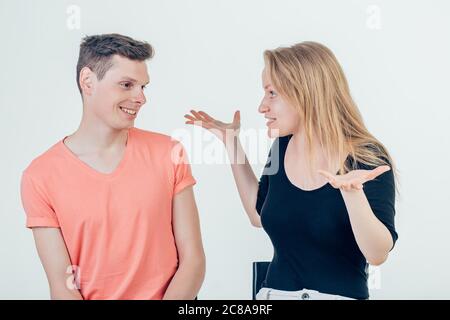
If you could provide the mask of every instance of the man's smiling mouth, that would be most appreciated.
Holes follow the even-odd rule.
[[[124,112],[131,115],[136,115],[137,111],[135,110],[130,109],[123,107],[119,106],[120,109]]]

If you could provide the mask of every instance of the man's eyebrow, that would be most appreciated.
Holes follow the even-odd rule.
[[[134,83],[139,82],[135,79],[127,76],[123,77],[120,79],[123,80],[129,81]],[[143,85],[148,85],[149,83],[149,81],[148,81]]]
[[[133,82],[137,82],[137,80],[130,77],[125,76],[121,78],[121,80],[125,80]]]

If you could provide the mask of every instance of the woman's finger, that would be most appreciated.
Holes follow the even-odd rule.
[[[342,183],[339,183],[334,175],[324,170],[318,170],[318,173],[325,177],[333,188],[338,189],[340,188],[341,184]]]
[[[240,112],[238,109],[234,114],[233,119],[233,123],[235,124],[239,124],[240,122]]]
[[[203,123],[202,121],[194,120],[195,121],[191,120],[187,120],[185,123],[185,124],[189,124],[197,126],[203,127]]]
[[[330,185],[334,188],[337,189],[339,189],[341,187],[341,183],[339,182],[334,178],[330,179],[332,180],[329,180]]]
[[[373,180],[374,179],[385,172],[389,171],[391,168],[389,166],[385,165],[378,167],[370,171],[368,178],[369,180]]]
[[[205,121],[207,119],[205,119],[197,112],[193,110],[191,110],[191,112],[197,119],[201,121]]]
[[[360,190],[362,189],[362,185],[361,182],[354,180],[351,184],[352,189]]]
[[[209,121],[215,122],[214,121],[216,120],[210,116],[210,115],[203,111],[199,111],[198,113],[205,119]]]
[[[322,175],[323,176],[329,180],[327,181],[335,180],[335,176],[329,172],[328,172],[324,170],[318,170],[318,173]]]
[[[190,115],[186,114],[185,116],[184,114],[184,117],[192,121],[194,121],[198,120]]]
[[[194,110],[189,111],[192,113],[195,118],[201,120],[202,118],[198,112]]]
[[[346,188],[345,184],[343,183],[342,183],[339,188],[340,189],[346,191],[347,191]]]
[[[342,188],[346,191],[351,191],[352,188],[350,183],[344,183],[342,186]]]

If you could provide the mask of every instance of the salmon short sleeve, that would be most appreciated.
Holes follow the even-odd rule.
[[[172,149],[171,156],[171,160],[173,164],[174,170],[174,189],[173,193],[176,194],[188,187],[196,184],[196,181],[192,175],[191,167],[190,166],[188,156],[185,149],[181,143],[175,140]]]
[[[27,172],[24,172],[21,180],[21,199],[26,215],[26,228],[41,227],[60,227],[58,220],[52,207],[47,197],[43,188],[37,184]]]

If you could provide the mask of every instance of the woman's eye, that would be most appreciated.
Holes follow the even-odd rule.
[[[269,93],[271,97],[275,97],[276,95],[276,93],[272,90],[270,90]]]

